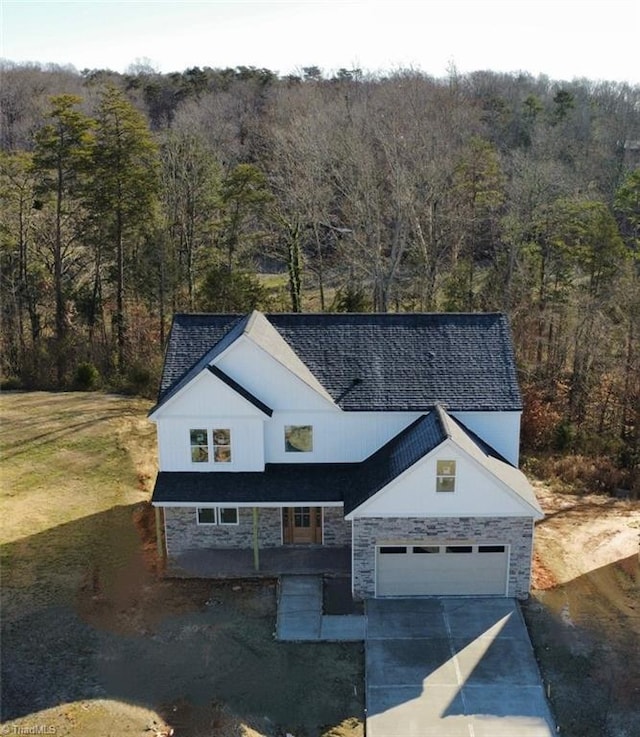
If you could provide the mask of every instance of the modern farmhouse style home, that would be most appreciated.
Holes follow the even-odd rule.
[[[151,501],[160,512],[169,571],[185,575],[207,575],[230,575],[229,560],[251,560],[257,572],[266,556],[282,575],[309,553],[317,562],[342,552],[350,570],[355,598],[438,595],[481,595],[526,597],[529,593],[534,523],[543,516],[530,485],[518,468],[521,403],[508,324],[502,314],[265,314],[255,311],[248,315],[177,314],[173,321],[157,403],[149,416],[157,425],[160,470]]]

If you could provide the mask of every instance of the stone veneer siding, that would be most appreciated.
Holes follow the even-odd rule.
[[[167,553],[168,556],[177,556],[189,549],[224,548],[253,549],[253,508],[238,508],[239,525],[197,525],[196,507],[168,507],[164,509]],[[323,512],[323,544],[327,546],[351,546],[351,523],[345,521],[343,507],[324,507]],[[260,548],[276,547],[282,545],[282,508],[262,508],[258,510],[259,544]]]
[[[190,549],[217,548],[228,548],[251,549],[253,545],[253,508],[238,508],[239,525],[198,525],[195,507],[166,507],[165,511],[165,523],[167,556],[176,556]],[[281,508],[258,508],[258,525],[259,529],[258,540],[260,548],[276,547],[282,544]]]
[[[371,598],[375,596],[376,546],[387,543],[407,543],[428,541],[441,544],[447,542],[483,544],[510,544],[509,579],[507,596],[525,599],[529,596],[533,534],[533,520],[529,518],[496,518],[474,517],[467,518],[358,518],[353,521],[353,543],[354,547],[353,564],[353,591],[356,598]]]
[[[327,546],[338,546],[340,547],[351,546],[351,522],[345,521],[344,516],[344,510],[342,506],[339,507],[323,507],[323,544]]]

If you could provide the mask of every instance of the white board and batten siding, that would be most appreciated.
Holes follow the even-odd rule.
[[[415,420],[420,414],[408,412],[309,412],[274,412],[273,416],[265,423],[265,460],[269,463],[343,463],[363,461]],[[308,425],[312,427],[313,448],[311,452],[286,452],[284,440],[284,427],[289,426]]]
[[[161,471],[225,472],[242,471],[264,471],[264,441],[263,420],[220,416],[193,418],[172,418],[159,421],[157,426],[159,454],[159,467]],[[215,429],[226,429],[230,430],[231,446],[231,462],[214,462],[211,433]],[[208,430],[209,458],[208,462],[192,463],[191,456],[190,430]]]
[[[520,427],[522,413],[518,411],[506,412],[473,412],[451,412],[452,416],[457,419],[469,429],[475,433],[517,468],[519,463]]]
[[[205,369],[187,386],[173,397],[156,414],[158,443],[159,467],[161,471],[195,471],[200,472],[223,471],[264,471],[264,422],[267,416],[255,406]],[[231,463],[214,463],[210,451],[208,463],[192,463],[191,457],[190,430],[207,429],[210,438],[212,429],[229,429],[231,433]]]
[[[345,463],[362,461],[413,421],[415,413],[359,413],[351,415],[330,413],[276,413],[270,418],[251,418],[220,415],[164,418],[158,422],[158,440],[161,471],[263,471],[265,463]],[[191,463],[189,430],[194,429],[214,430],[214,426],[231,430],[232,463]],[[285,447],[285,426],[311,425],[313,443],[311,452],[286,452]]]
[[[421,543],[414,542],[406,545],[392,544],[378,546],[376,552],[376,597],[469,595],[474,596],[505,596],[507,592],[509,563],[509,545],[458,543],[447,544]]]
[[[366,502],[348,517],[512,517],[531,516],[531,511],[527,505],[489,472],[460,452],[451,442],[446,442],[417,463]],[[456,460],[455,490],[451,492],[436,491],[437,460]]]
[[[258,346],[247,340],[237,340],[214,364],[245,389],[273,410],[308,410],[341,412],[339,408],[333,404],[329,398],[325,397]]]

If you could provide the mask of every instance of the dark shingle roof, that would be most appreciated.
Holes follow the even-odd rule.
[[[367,459],[358,463],[330,464],[267,464],[264,472],[160,472],[157,478],[152,501],[156,503],[277,503],[343,502],[346,515],[388,484],[447,438],[435,411],[415,421]]]
[[[445,440],[447,436],[435,411],[431,411],[428,415],[420,417],[359,465],[355,481],[346,492],[344,498],[344,511],[347,515],[369,498],[382,489]]]
[[[353,411],[424,411],[441,402],[451,411],[508,411],[522,409],[508,322],[504,315],[494,313],[364,314],[318,314],[270,314],[265,316],[342,409]],[[177,314],[174,319],[166,356],[159,397],[161,404],[193,369],[198,369],[198,363],[220,340],[225,348],[241,332],[247,317],[236,315],[197,315]]]
[[[152,499],[153,503],[225,503],[234,504],[270,502],[277,504],[303,502],[341,502],[344,489],[348,487],[355,464],[267,464],[264,472],[160,472],[157,477]]]
[[[523,474],[499,455],[493,448],[449,415],[439,406],[427,415],[421,416],[368,458],[358,463],[330,464],[267,464],[264,472],[159,472],[151,501],[157,504],[247,504],[264,503],[302,505],[317,503],[343,502],[345,516],[352,512],[449,438],[511,489],[530,506],[535,516],[541,518],[542,514],[533,491]]]

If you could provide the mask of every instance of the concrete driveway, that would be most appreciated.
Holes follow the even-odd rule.
[[[525,624],[516,602],[508,599],[468,598],[373,599],[367,602],[366,671],[366,737],[550,737],[556,733]]]

